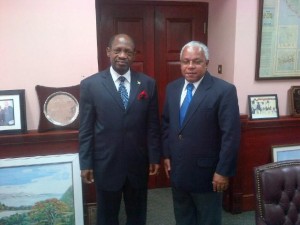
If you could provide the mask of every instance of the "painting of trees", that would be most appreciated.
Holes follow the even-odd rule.
[[[67,218],[71,216],[70,215],[69,208],[68,205],[61,201],[57,199],[47,199],[47,200],[39,202],[36,203],[33,207],[30,213],[30,217],[33,222],[38,222],[38,224],[48,225],[52,225],[59,224],[58,222],[64,220],[64,221],[69,219]]]

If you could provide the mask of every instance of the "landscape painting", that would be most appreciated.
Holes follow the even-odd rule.
[[[82,192],[79,169],[78,154],[65,154],[61,155],[43,156],[8,159],[0,159],[0,225],[32,225],[36,224],[41,225],[83,225]]]

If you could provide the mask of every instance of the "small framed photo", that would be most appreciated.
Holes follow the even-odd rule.
[[[0,134],[23,133],[27,132],[26,112],[25,99],[25,91],[26,90],[23,89],[19,90],[0,90]]]
[[[279,118],[278,99],[276,94],[269,94],[265,95],[248,95],[249,110],[250,118],[251,120],[264,119],[274,119]]]
[[[63,224],[84,225],[83,210],[82,187],[80,173],[78,152],[75,154],[66,154],[42,156],[13,158],[0,159],[0,197],[1,201],[0,220],[0,224],[6,224],[23,225],[25,220],[27,224]]]
[[[289,160],[300,159],[300,144],[296,144],[294,145],[288,145],[282,146],[284,145],[278,146],[272,146],[272,152],[273,162],[281,161],[285,160]]]

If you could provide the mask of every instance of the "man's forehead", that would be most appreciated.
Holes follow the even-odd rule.
[[[115,39],[112,44],[112,45],[117,46],[125,46],[126,44],[126,48],[127,47],[133,48],[133,43],[128,38],[124,37],[120,36],[122,37],[119,37],[115,38]]]

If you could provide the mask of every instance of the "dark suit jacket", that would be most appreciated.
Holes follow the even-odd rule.
[[[180,98],[184,82],[184,77],[174,81],[167,86],[165,104],[162,118],[163,134],[163,141],[164,157],[171,158],[171,182],[173,186],[186,191],[199,192],[203,192],[212,191],[212,179],[214,172],[224,176],[233,176],[236,170],[237,152],[239,147],[240,135],[240,119],[237,95],[235,86],[220,79],[212,76],[207,71],[205,76],[195,92],[186,115],[185,119],[180,129],[179,121]]]
[[[147,187],[149,163],[155,163],[159,164],[161,155],[160,142],[160,133],[156,84],[154,80],[148,76],[144,74],[131,71],[131,87],[127,109],[124,109],[120,96],[112,79],[109,69],[93,75],[83,80],[80,86],[80,126],[79,133],[80,149],[79,153],[81,170],[90,169],[94,169],[94,177],[98,188],[109,191],[115,191],[120,189],[123,185],[127,176],[133,186],[137,188],[143,187]],[[140,94],[144,91],[145,94]]]

